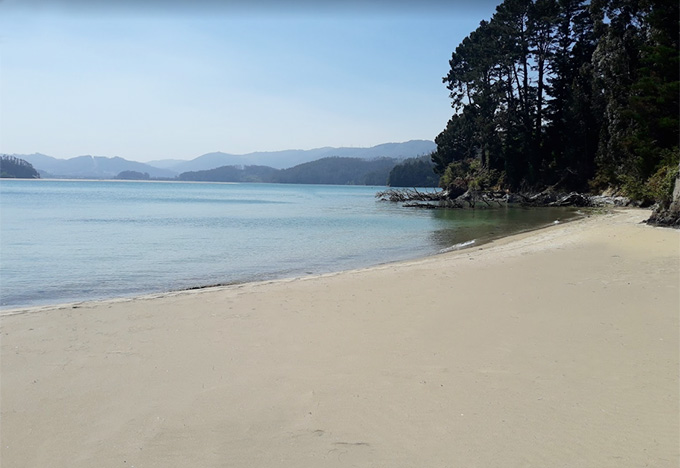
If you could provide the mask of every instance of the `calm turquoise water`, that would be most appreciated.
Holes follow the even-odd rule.
[[[296,276],[342,270],[429,255],[473,239],[481,240],[546,224],[571,216],[566,210],[531,210],[513,209],[466,211],[408,209],[388,202],[375,201],[374,194],[382,187],[291,185],[31,180],[1,180],[0,185],[0,307],[7,308],[124,296],[217,284]]]

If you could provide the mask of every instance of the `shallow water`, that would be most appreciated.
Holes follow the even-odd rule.
[[[208,285],[305,275],[350,269],[433,254],[475,239],[476,243],[575,216],[573,209],[423,210],[375,200],[374,194],[385,187],[256,184],[35,180],[1,180],[0,185],[0,307],[8,308],[134,295]]]

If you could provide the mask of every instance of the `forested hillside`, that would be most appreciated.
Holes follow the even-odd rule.
[[[224,166],[209,170],[191,171],[182,173],[178,176],[179,180],[187,181],[238,182],[271,182],[274,175],[279,170],[265,166],[235,166]]]
[[[179,175],[179,180],[194,181],[235,182],[255,182],[278,183],[352,185],[372,185],[385,186],[390,171],[397,163],[397,159],[387,158],[380,158],[368,160],[358,158],[338,157],[329,157],[298,165],[291,168],[281,170],[265,166],[224,166],[209,170],[185,172]]]
[[[387,185],[391,187],[437,187],[439,183],[439,176],[432,171],[434,166],[431,160],[431,156],[425,156],[414,158],[410,158],[398,164],[390,171],[387,181]]]
[[[443,80],[450,92],[454,114],[436,140],[437,148],[432,157],[443,187],[524,190],[560,189],[586,191],[619,190],[629,196],[646,202],[670,200],[679,159],[678,144],[678,0],[507,0],[498,6],[495,14],[467,36],[451,55],[450,70]]]
[[[316,184],[354,185],[370,185],[385,186],[390,170],[396,165],[397,160],[390,158],[380,158],[368,160],[344,157],[328,157],[279,171],[274,177],[273,181],[281,183]]]
[[[39,174],[30,163],[22,159],[6,155],[2,155],[0,158],[0,178],[21,178],[34,179],[41,178]]]

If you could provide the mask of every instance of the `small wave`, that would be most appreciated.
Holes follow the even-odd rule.
[[[460,250],[468,247],[474,245],[476,241],[474,239],[472,240],[459,243],[447,248],[440,250],[440,253],[444,253],[454,251]]]

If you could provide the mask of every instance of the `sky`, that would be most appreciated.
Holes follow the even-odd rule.
[[[221,151],[231,154],[326,147],[368,147],[384,143],[436,138],[452,114],[448,92],[443,82],[453,50],[484,19],[490,18],[498,1],[454,1],[424,0],[417,2],[378,0],[341,2],[269,0],[194,1],[172,0],[0,0],[0,154],[29,154],[37,152],[64,159],[81,155],[116,156],[143,162],[161,159],[191,159],[209,152]]]

